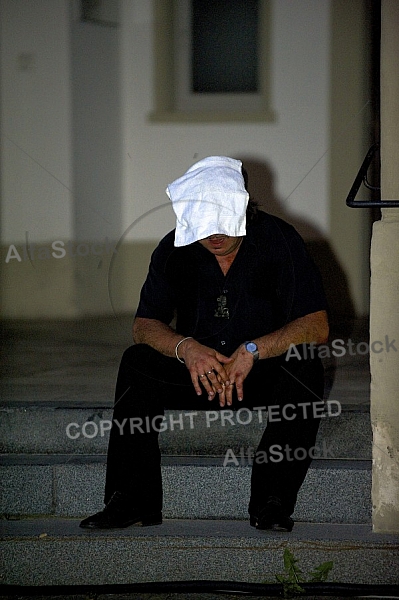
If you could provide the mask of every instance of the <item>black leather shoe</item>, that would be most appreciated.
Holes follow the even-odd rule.
[[[269,497],[264,506],[260,510],[258,515],[250,515],[250,525],[260,530],[269,530],[285,532],[291,532],[294,525],[294,521],[290,516],[286,514],[282,506],[281,500],[279,498],[271,496]]]
[[[90,529],[106,529],[125,528],[136,523],[141,523],[142,526],[149,526],[162,524],[162,512],[145,514],[141,511],[132,509],[124,496],[119,492],[115,492],[108,503],[103,510],[81,521],[79,527]]]

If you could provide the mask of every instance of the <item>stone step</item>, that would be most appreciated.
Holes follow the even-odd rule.
[[[13,405],[0,407],[0,452],[6,454],[106,454],[113,410],[108,406],[72,407],[51,405],[47,402],[17,406]],[[242,409],[234,413],[230,410],[216,411],[166,411],[164,425],[165,429],[160,435],[161,453],[173,455],[224,455],[229,448],[238,453],[244,448],[257,447],[267,421],[267,413],[263,411],[252,411]],[[366,409],[343,407],[333,400],[327,406],[326,417],[322,419],[317,441],[318,457],[339,459],[371,459],[372,437],[369,413]],[[269,418],[280,419],[282,415],[274,410]],[[130,426],[127,422],[124,430]]]
[[[105,474],[105,455],[52,455],[10,455],[2,457],[0,471],[2,486],[0,501],[0,513],[8,517],[34,516],[83,517],[102,509]],[[221,457],[163,456],[164,518],[203,519],[246,519],[249,496],[251,468],[247,456],[235,455],[235,461]],[[314,460],[300,491],[294,517],[297,521],[332,523],[371,523],[371,461]]]
[[[397,565],[399,545],[399,536],[372,533],[371,526],[351,523],[346,525],[297,523],[291,533],[262,532],[250,527],[247,521],[215,520],[165,520],[162,526],[144,528],[136,526],[127,529],[95,532],[79,529],[78,520],[56,518],[10,521],[2,521],[0,544],[3,560],[2,584],[32,586],[71,585],[75,586],[198,580],[213,580],[257,583],[276,582],[275,575],[284,573],[283,552],[286,547],[293,553],[304,573],[308,574],[323,562],[332,561],[333,566],[327,581],[352,584],[398,584]]]

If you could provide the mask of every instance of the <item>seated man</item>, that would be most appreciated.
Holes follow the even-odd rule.
[[[168,186],[167,191],[177,217],[176,229],[163,238],[153,254],[133,326],[134,344],[123,354],[117,381],[113,422],[109,440],[104,510],[82,521],[80,525],[86,529],[124,527],[140,522],[143,526],[162,523],[162,494],[161,461],[158,439],[165,408],[181,409],[185,411],[280,405],[283,417],[268,423],[253,461],[249,510],[251,524],[259,529],[291,531],[297,494],[311,461],[310,449],[314,444],[320,420],[320,412],[304,409],[322,403],[324,386],[323,370],[319,357],[302,351],[308,343],[323,344],[328,336],[326,303],[319,275],[308,255],[302,240],[293,227],[280,219],[258,210],[246,191],[240,161],[225,157],[208,157],[193,165],[186,174]],[[286,352],[294,344],[297,348],[294,358]]]

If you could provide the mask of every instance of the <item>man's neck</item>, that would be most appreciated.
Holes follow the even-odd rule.
[[[235,259],[237,255],[241,245],[242,239],[240,243],[233,251],[228,254],[224,256],[215,256],[216,259],[224,275],[226,275],[228,271]]]

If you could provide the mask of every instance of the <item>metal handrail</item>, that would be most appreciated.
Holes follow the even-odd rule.
[[[374,144],[367,153],[346,199],[346,206],[353,208],[369,208],[373,207],[384,208],[388,208],[399,207],[399,200],[370,200],[366,201],[362,200],[355,201],[355,198],[362,183],[369,189],[374,190],[380,190],[381,188],[370,185],[367,178],[368,169],[375,153],[379,148],[379,144]]]

